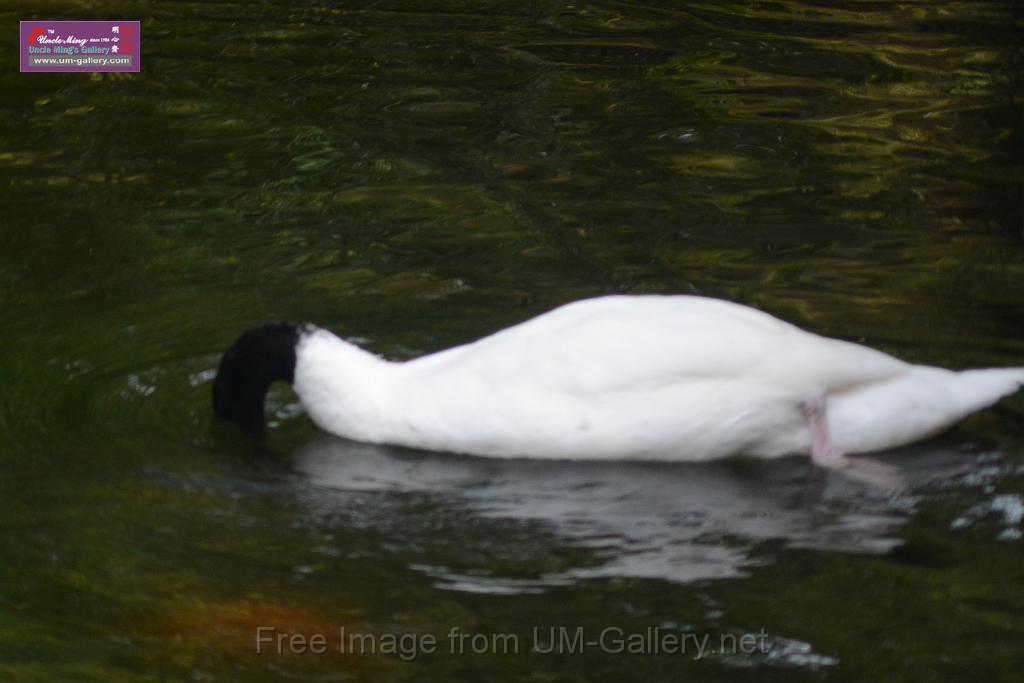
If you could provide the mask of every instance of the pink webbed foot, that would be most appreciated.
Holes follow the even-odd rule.
[[[898,470],[884,463],[869,459],[851,459],[846,457],[832,445],[827,421],[826,398],[820,397],[801,405],[803,412],[808,421],[811,434],[811,449],[812,461],[815,466],[836,470],[843,470],[844,476],[889,492],[898,491],[906,486]]]
[[[801,404],[802,411],[808,421],[811,437],[811,452],[812,460],[816,465],[832,469],[840,469],[848,466],[850,462],[845,456],[832,445],[828,427],[827,414],[827,398],[823,396]]]

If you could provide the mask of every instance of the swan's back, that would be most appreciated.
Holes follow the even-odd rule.
[[[907,364],[880,352],[858,345],[811,334],[760,311],[721,300],[700,297],[647,295],[643,296],[610,296],[571,303],[477,341],[408,363],[410,371],[421,377],[467,375],[493,383],[495,387],[532,383],[541,388],[575,394],[600,395],[617,392],[634,392],[663,385],[700,380],[759,382],[790,389],[804,396],[814,396],[857,384],[874,381],[902,372]]]

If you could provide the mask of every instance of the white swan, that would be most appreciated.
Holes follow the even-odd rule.
[[[325,431],[355,440],[487,456],[586,459],[646,459],[698,461],[739,454],[767,457],[809,452],[817,464],[836,468],[847,462],[840,454],[884,450],[929,437],[1024,385],[1024,368],[953,371],[909,364],[868,347],[812,334],[755,309],[711,298],[653,295],[600,297],[571,303],[475,342],[404,362],[387,361],[314,326],[270,325],[247,332],[223,355],[213,389],[216,414],[246,425],[262,424],[265,393],[273,380],[289,380],[311,419]]]

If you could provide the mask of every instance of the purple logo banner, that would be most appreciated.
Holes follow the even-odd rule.
[[[139,72],[141,60],[141,29],[139,21],[60,21],[37,20],[20,22],[20,72]]]

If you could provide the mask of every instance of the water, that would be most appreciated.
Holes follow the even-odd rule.
[[[912,360],[955,367],[1020,364],[1024,354],[1020,9],[1011,2],[450,2],[239,3],[60,2],[0,9],[3,18],[142,18],[144,72],[137,76],[0,75],[0,311],[0,510],[0,679],[29,681],[260,680],[865,680],[1011,680],[1018,671],[1024,623],[1021,526],[1024,466],[1020,396],[939,440],[881,458],[907,481],[907,490],[893,497],[838,476],[808,481],[805,460],[665,465],[502,462],[364,446],[327,438],[308,424],[286,387],[273,391],[270,439],[261,453],[211,416],[208,391],[218,356],[245,327],[276,319],[313,320],[390,357],[404,358],[472,339],[571,299],[608,292],[697,292],[752,304],[822,333],[862,341]],[[661,631],[686,641],[687,653],[615,654],[613,639],[580,654],[543,652],[549,628],[595,636]],[[338,654],[341,627],[350,633],[438,638],[434,653]],[[259,626],[330,638],[326,654],[255,652]],[[473,654],[472,641],[506,634],[517,636],[521,652]],[[719,651],[744,634],[759,641],[754,653]],[[716,646],[698,658],[693,644],[705,637]]]

